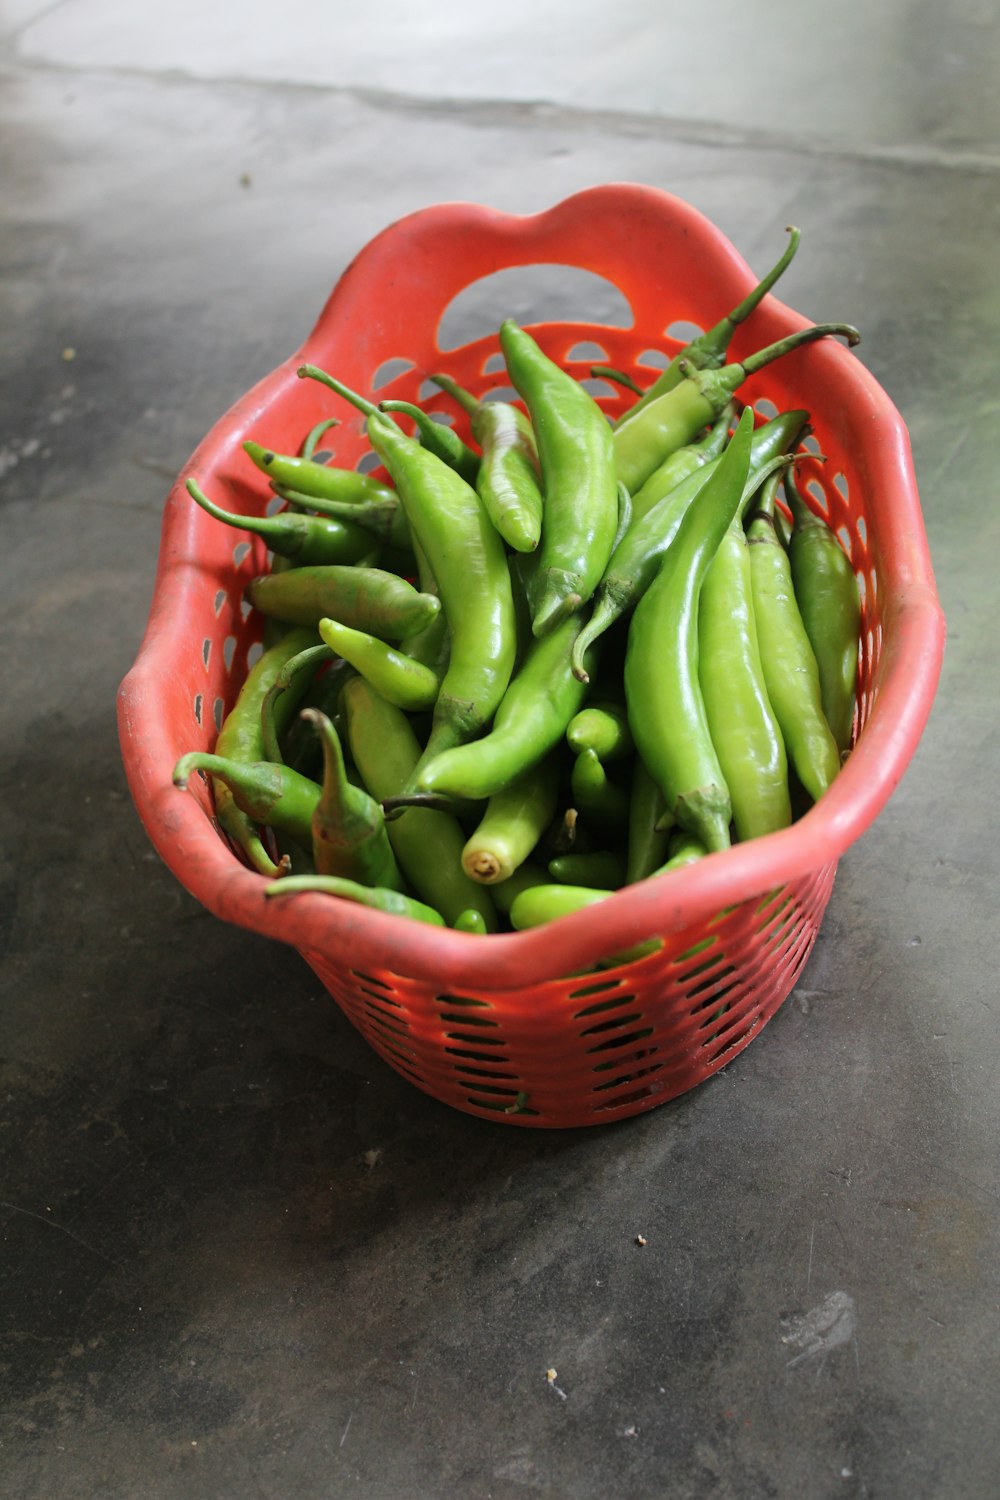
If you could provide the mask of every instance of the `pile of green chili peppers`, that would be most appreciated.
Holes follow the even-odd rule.
[[[671,359],[648,390],[605,366],[598,372],[638,393],[636,403],[613,425],[590,393],[511,319],[500,328],[500,347],[520,403],[477,398],[443,373],[429,378],[469,418],[470,446],[447,421],[407,401],[371,401],[313,365],[298,370],[362,412],[378,471],[337,469],[321,446],[335,415],[316,425],[294,455],[246,442],[243,449],[285,508],[257,517],[226,511],[189,480],[191,498],[221,522],[263,537],[272,568],[250,583],[245,596],[264,617],[264,645],[219,733],[214,752],[183,755],[173,776],[181,788],[196,770],[210,778],[218,826],[276,897],[317,891],[427,923],[478,933],[532,927],[606,898],[616,889],[785,827],[829,788],[852,744],[860,615],[857,580],[837,537],[802,496],[795,470],[810,417],[797,409],[758,424],[736,395],[745,378],[790,350],[833,333],[857,343],[850,325],[813,325],[738,362],[726,363],[729,340],[792,259],[800,237],[794,228],[786,252],[745,301]]]

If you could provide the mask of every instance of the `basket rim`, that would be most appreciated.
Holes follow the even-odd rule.
[[[186,601],[204,586],[194,538],[198,512],[186,502],[184,483],[189,474],[207,474],[278,395],[298,380],[296,373],[355,288],[397,257],[400,246],[416,236],[482,232],[531,261],[535,246],[576,215],[620,212],[624,203],[710,241],[747,292],[757,279],[724,234],[690,204],[660,189],[613,182],[578,192],[536,215],[513,215],[475,203],[453,202],[420,209],[390,224],[363,248],[340,277],[302,347],[249,390],[214,425],[180,473],[166,500],[151,606],[143,640],[118,693],[119,736],[127,780],[141,819],[157,851],[182,884],[215,915],[310,953],[339,954],[351,968],[373,964],[446,989],[465,988],[507,992],[555,979],[646,938],[678,932],[832,863],[869,827],[902,778],[929,715],[941,667],[946,626],[934,583],[905,422],[888,396],[862,364],[837,344],[812,345],[811,358],[827,360],[880,430],[869,465],[871,483],[894,498],[888,517],[890,568],[883,595],[884,643],[875,702],[858,742],[830,791],[791,827],[610,894],[607,900],[532,931],[481,936],[434,928],[307,892],[274,901],[263,896],[266,878],[246,868],[231,854],[194,798],[178,795],[171,779],[175,758],[165,720],[163,687],[172,680],[171,657],[181,641]],[[809,323],[772,296],[767,301],[768,321],[785,333]]]

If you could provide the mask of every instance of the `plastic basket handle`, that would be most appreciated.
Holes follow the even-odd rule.
[[[514,216],[475,204],[454,203],[421,210],[390,225],[358,254],[336,285],[306,346],[320,340],[323,326],[341,331],[348,322],[364,348],[358,363],[382,357],[387,346],[413,326],[415,307],[442,314],[451,301],[475,281],[512,266],[551,263],[580,267],[610,280],[627,297],[637,326],[662,326],[665,308],[677,305],[677,286],[671,268],[687,263],[686,278],[694,295],[701,286],[711,287],[712,302],[742,297],[755,281],[746,263],[696,210],[669,194],[653,188],[626,183],[597,186],[580,192],[535,216]],[[689,254],[692,241],[703,248],[698,257]],[[708,240],[712,253],[702,253]]]

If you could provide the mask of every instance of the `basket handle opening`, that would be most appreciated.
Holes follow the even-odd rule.
[[[496,331],[505,319],[511,317],[524,326],[537,322],[583,325],[598,324],[620,329],[631,329],[636,322],[631,304],[619,287],[607,277],[578,266],[549,262],[513,265],[478,278],[461,289],[444,307],[435,332],[439,351],[447,353],[480,339],[496,336]]]

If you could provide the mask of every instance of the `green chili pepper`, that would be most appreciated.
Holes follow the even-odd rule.
[[[679,364],[685,359],[697,369],[718,368],[725,363],[728,347],[737,326],[746,320],[776,283],[793,259],[800,241],[800,230],[789,225],[787,231],[791,237],[789,244],[780,259],[744,300],[711,329],[695,338],[673,357],[665,370],[641,396],[640,401],[626,413],[624,420],[632,418],[639,409],[676,386],[684,377]]]
[[[548,864],[548,872],[556,884],[579,886],[608,890],[618,889],[626,883],[626,862],[619,852],[603,849],[579,853],[570,853],[552,858]]]
[[[280,670],[274,677],[260,704],[260,753],[252,758],[269,760],[278,763],[284,763],[286,758],[281,748],[280,737],[290,721],[292,705],[303,697],[315,673],[321,665],[334,660],[330,648],[324,644],[312,644],[285,661]],[[293,698],[282,698],[295,683],[298,689]],[[293,768],[302,771],[299,765]],[[279,701],[281,705],[279,718]]]
[[[587,680],[582,659],[587,649],[644,595],[682,521],[684,514],[718,468],[722,459],[715,459],[683,481],[630,528],[612,556],[600,584],[591,617],[578,634],[574,648],[573,669],[583,682]],[[784,451],[801,431],[808,414],[797,410],[777,416],[754,433],[751,444],[750,472],[742,503],[749,501],[772,465],[784,462]]]
[[[522,886],[512,902],[509,915],[512,926],[519,931],[539,926],[609,898],[613,893],[610,889],[564,884]],[[689,835],[674,844],[675,853],[655,874],[663,874],[691,863],[707,853],[704,847]],[[603,959],[595,967],[602,969],[636,961],[662,948],[662,938],[652,938]]]
[[[861,339],[856,329],[846,324],[822,324],[801,329],[739,361],[717,369],[698,370],[684,358],[678,367],[686,378],[617,427],[613,438],[616,473],[632,494],[636,492],[669,455],[692,440],[704,426],[716,419],[744,379],[777,359],[810,342],[835,334],[844,336],[852,347]]]
[[[446,376],[434,375],[432,379],[457,400],[471,415],[472,435],[481,448],[481,460],[475,486],[491,520],[504,539],[516,552],[532,552],[540,538],[543,505],[538,453],[530,420],[516,407],[503,401],[480,402]]]
[[[730,796],[736,836],[743,841],[786,827],[791,821],[787,763],[782,737],[768,698],[760,657],[751,589],[749,553],[745,534],[738,515],[721,541],[703,582],[698,613],[699,679],[708,726]]]
[[[488,929],[481,913],[473,908],[459,914],[454,924],[454,930],[479,935],[485,935]]]
[[[207,497],[192,477],[185,482],[188,493],[204,511],[225,524],[263,537],[273,552],[303,565],[353,564],[372,552],[372,537],[360,527],[334,519],[289,512],[260,517],[236,514],[224,510]]]
[[[361,788],[353,785],[347,775],[340,739],[330,719],[318,710],[308,709],[302,713],[318,730],[323,750],[324,766],[322,790],[311,820],[311,845],[314,865],[318,874],[349,879],[369,886],[399,889],[401,882],[380,804]]]
[[[668,857],[663,865],[656,873],[661,874],[693,863],[704,857],[708,851],[703,843],[695,836],[681,828],[674,828],[669,835]]]
[[[736,404],[730,401],[703,437],[678,449],[667,457],[652,473],[633,498],[633,520],[638,521],[685,479],[721,454],[728,439],[729,429],[736,416]]]
[[[666,803],[662,790],[637,755],[634,765],[629,807],[627,859],[624,883],[631,884],[652,874],[661,867],[666,859],[670,832],[659,826],[666,812]]]
[[[624,758],[633,751],[633,741],[624,705],[615,701],[603,700],[588,704],[576,714],[567,727],[566,740],[574,754],[578,755],[586,750],[593,750],[603,764]]]
[[[394,502],[392,490],[367,474],[321,464],[307,458],[279,454],[255,442],[247,441],[242,446],[257,468],[268,477],[274,486],[281,486],[307,496],[311,507],[318,510],[322,501],[338,504],[360,505]]]
[[[293,769],[317,782],[322,780],[323,753],[319,738],[313,726],[299,714],[280,738],[280,759]],[[302,699],[302,707],[316,708],[329,717],[342,735],[342,717],[339,706],[339,695],[344,682],[352,675],[353,669],[345,662],[334,659],[326,669],[320,668],[313,675],[305,674],[308,685]]]
[[[627,488],[623,483],[617,482],[618,518],[610,556],[614,551],[630,528],[634,517],[633,507],[631,497]]]
[[[316,624],[326,616],[383,638],[403,639],[425,628],[441,609],[441,600],[431,595],[421,594],[401,577],[380,569],[331,565],[302,567],[286,573],[261,575],[251,581],[245,593],[250,603],[266,615],[294,624]]]
[[[510,576],[503,543],[487,517],[477,495],[458,474],[406,436],[384,416],[369,417],[368,430],[371,443],[391,473],[414,535],[435,577],[450,630],[450,657],[436,702],[425,758],[471,739],[492,716],[508,684],[513,669],[517,643],[515,615]]]
[[[613,892],[606,889],[597,889],[576,885],[552,883],[533,887],[523,890],[516,896],[510,908],[509,919],[515,930],[524,930],[539,926],[609,898]]]
[[[753,415],[747,408],[727,449],[696,503],[689,508],[657,576],[635,610],[629,632],[624,678],[630,724],[641,758],[665,794],[668,817],[701,839],[710,850],[723,849],[729,845],[730,797],[708,730],[698,679],[698,607],[702,581],[723,536],[739,508],[748,472]]]
[[[541,760],[560,741],[571,719],[582,705],[586,689],[572,674],[568,657],[579,622],[571,615],[545,637],[534,640],[498,707],[490,733],[472,743],[442,752],[422,765],[415,782],[417,792],[478,800],[492,797]]]
[[[628,819],[629,798],[624,790],[612,782],[595,750],[586,748],[574,760],[571,771],[571,792],[575,806],[584,818],[594,821],[604,827],[625,829]]]
[[[318,893],[327,894],[393,915],[403,916],[434,926],[445,926],[443,916],[431,907],[394,889],[370,887],[348,879],[329,876],[313,875],[280,879],[266,887],[264,893],[268,897],[284,897],[298,893]]]
[[[618,496],[611,432],[603,412],[586,390],[541,351],[533,338],[509,319],[501,326],[500,341],[511,379],[527,405],[537,445],[545,499],[539,558],[532,608],[534,634],[543,635],[590,597],[600,578],[613,548],[618,518]]]
[[[476,829],[466,842],[462,855],[462,867],[472,879],[488,885],[507,879],[534,850],[553,816],[556,806],[558,768],[550,756],[525,772],[507,787],[489,798],[486,809]]]
[[[482,404],[477,397],[447,374],[435,373],[427,377],[441,389],[451,396],[470,418],[477,415]]]
[[[402,643],[402,650],[414,660],[432,671],[440,684],[446,673],[450,654],[450,636],[446,614],[442,608],[426,627]],[[418,584],[421,592],[440,598],[440,590],[425,553],[414,539],[413,549],[416,560]]]
[[[366,632],[359,631],[326,617],[318,622],[318,631],[323,640],[339,657],[348,662],[363,676],[392,704],[408,711],[418,711],[433,707],[441,683],[432,669]]]
[[[458,822],[449,814],[412,807],[387,825],[389,839],[401,870],[416,893],[442,913],[446,922],[452,925],[461,913],[471,907],[481,912],[490,931],[496,930],[496,914],[489,890],[467,877],[460,863],[466,836]],[[341,696],[351,754],[369,793],[381,802],[399,793],[409,781],[420,757],[420,745],[405,713],[386,702],[362,677],[354,677],[345,684]]]
[[[516,868],[510,876],[490,887],[490,894],[498,911],[507,918],[513,902],[522,890],[528,889],[551,882],[546,870],[529,858]]]
[[[539,542],[543,504],[540,486],[540,466],[534,434],[529,418],[514,405],[499,401],[482,402],[447,375],[435,374],[429,378],[451,395],[471,417],[472,435],[482,450],[476,488],[491,520],[506,542],[517,552],[531,553]]]
[[[407,401],[387,400],[379,403],[379,410],[384,413],[401,413],[410,417],[416,425],[416,434],[420,445],[432,453],[460,475],[471,487],[475,487],[481,458],[461,440],[458,434],[445,424],[434,421],[432,417],[420,407]]]
[[[784,487],[794,520],[789,549],[792,579],[801,617],[815,655],[819,672],[822,707],[841,756],[850,748],[855,708],[855,697],[861,617],[858,584],[852,565],[829,526],[809,508],[797,487],[792,469],[785,474]]]
[[[352,523],[370,533],[376,540],[387,544],[403,555],[411,548],[408,524],[394,492],[386,488],[384,497],[371,496],[352,501],[323,498],[273,482],[271,487],[277,495],[301,510],[312,510],[336,520]]]
[[[261,708],[274,680],[287,661],[316,638],[312,630],[291,631],[262,655],[250,670],[241,688],[236,701],[223,723],[216,738],[215,752],[228,760],[252,762],[265,758],[261,724]],[[275,876],[277,867],[265,848],[252,820],[236,804],[228,787],[222,781],[212,781],[215,815],[219,826],[246,854],[254,868],[264,875]],[[297,702],[291,699],[279,721],[282,726],[288,724]]]
[[[818,665],[795,598],[790,562],[774,531],[773,512],[778,475],[767,481],[748,526],[753,602],[764,677],[769,698],[782,733],[788,758],[804,788],[815,802],[829,788],[841,768],[839,749],[823,713]]]
[[[203,752],[190,752],[179,759],[173,773],[174,785],[184,789],[193,771],[200,770],[225,783],[231,791],[237,806],[257,823],[266,824],[290,836],[305,849],[311,848],[312,818],[321,794],[320,786],[285,766],[266,761],[242,762]]]

